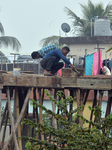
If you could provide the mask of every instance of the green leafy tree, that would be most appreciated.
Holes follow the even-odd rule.
[[[36,107],[38,107],[37,106],[41,108],[48,114],[52,116],[56,119],[57,123],[57,128],[55,128],[46,123],[38,124],[37,125],[36,120],[31,121],[26,119],[24,120],[23,124],[27,125],[28,124],[32,127],[36,128],[38,133],[40,133],[44,135],[49,135],[49,137],[43,141],[34,137],[22,137],[23,139],[27,141],[26,148],[29,150],[35,150],[33,149],[40,150],[57,150],[61,149],[74,150],[72,149],[81,150],[107,150],[112,149],[112,140],[110,131],[108,130],[111,126],[112,120],[112,114],[108,116],[103,120],[101,120],[101,108],[97,106],[93,110],[90,106],[89,109],[93,111],[95,116],[96,122],[90,121],[85,118],[78,113],[83,109],[84,106],[78,108],[69,112],[68,113],[67,106],[73,101],[73,97],[64,98],[64,93],[60,91],[58,93],[59,101],[51,97],[51,95],[47,93],[47,96],[49,96],[49,99],[54,102],[57,107],[60,111],[61,112],[57,114],[50,110],[39,104],[35,101],[33,100],[32,104]],[[78,124],[74,122],[78,119],[82,119],[84,125],[85,124],[91,124],[92,128],[83,127]],[[75,120],[74,117],[74,113],[75,115]],[[50,137],[51,134],[51,139]]]
[[[111,20],[111,24],[112,22],[112,4],[108,4],[104,9],[104,6],[102,2],[95,4],[90,0],[88,0],[88,3],[86,4],[79,3],[79,4],[81,8],[82,14],[82,18],[78,16],[77,16],[75,12],[66,7],[64,8],[66,9],[64,9],[66,13],[69,18],[70,19],[71,19],[72,26],[71,29],[72,27],[72,32],[73,36],[90,36],[91,34],[91,19],[92,19],[92,22],[93,26],[92,24],[93,29],[92,31],[94,31],[94,19],[91,18],[93,18],[96,16],[101,17],[106,17]],[[59,37],[57,36],[51,36],[46,38],[41,41],[42,46],[46,46],[44,45],[48,44],[52,42],[53,44],[53,42],[55,43]]]
[[[4,46],[9,47],[7,46],[11,46],[14,50],[19,51],[19,50],[21,46],[21,45],[17,38],[10,36],[5,36],[4,37],[5,33],[2,23],[0,23],[0,34],[1,32],[0,41],[0,47]]]

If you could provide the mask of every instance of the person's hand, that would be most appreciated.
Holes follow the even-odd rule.
[[[76,70],[75,69],[75,66],[72,64],[69,65],[73,68],[72,69]]]

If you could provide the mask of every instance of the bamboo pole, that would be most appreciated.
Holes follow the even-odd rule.
[[[101,108],[102,103],[103,91],[100,90],[99,93],[99,105]]]
[[[84,90],[80,90],[80,99],[79,103],[81,103],[78,105],[82,106],[83,104],[84,92]],[[83,125],[83,121],[80,117],[79,119],[79,123],[82,127]],[[78,113],[83,116],[83,107],[82,110]]]
[[[55,120],[53,116],[52,118],[52,125],[56,130],[57,128],[57,123],[56,118]],[[55,104],[52,100],[52,110],[55,114],[56,113],[56,109]],[[53,89],[50,89],[51,96],[54,98],[56,98],[56,93],[53,94]],[[55,92],[56,92],[56,91],[55,90]]]
[[[38,112],[38,107],[36,106],[35,110],[36,114],[37,124],[39,123]],[[36,94],[36,88],[34,88],[33,91],[33,97],[35,101],[37,101]],[[38,139],[39,133],[37,131],[36,138],[37,139]]]
[[[83,105],[85,105],[88,97],[89,93],[90,90],[87,90],[86,94],[83,101]]]
[[[94,98],[93,102],[92,109],[97,105],[97,90],[94,90]],[[93,110],[91,110],[90,121],[92,120],[93,116]],[[89,128],[91,128],[91,124],[89,124]]]
[[[19,116],[19,99],[18,88],[15,89],[16,95],[16,108],[17,120]],[[21,137],[21,124],[19,124],[18,127],[18,137]],[[22,150],[22,142],[20,138],[18,142],[19,142],[19,150]]]
[[[5,124],[3,132],[3,136],[2,141],[1,150],[3,147],[5,136],[7,124],[9,112],[7,111]]]
[[[15,129],[16,130],[22,118],[26,107],[28,102],[31,91],[31,89],[30,87],[27,93],[27,95],[24,102],[21,112],[17,121],[14,127]],[[2,150],[7,150],[5,149],[9,146],[8,145],[12,138],[12,132],[8,139]]]
[[[39,108],[39,123],[42,124],[42,108]],[[41,88],[38,89],[39,97],[39,104],[42,105],[42,101],[41,92]],[[44,138],[44,135],[41,134],[41,139],[43,142]]]
[[[6,116],[6,112],[8,108],[8,102],[6,102],[6,104],[5,109],[3,114],[1,123],[0,130],[1,132],[1,130],[5,116]]]
[[[19,150],[17,139],[15,132],[15,130],[13,120],[11,109],[10,95],[9,91],[9,87],[7,87],[7,95],[8,105],[9,115],[12,129],[12,136],[14,141],[15,147],[16,150]]]
[[[80,105],[79,94],[79,89],[76,89],[76,95],[77,105],[77,109]],[[78,118],[74,121],[78,124],[79,123],[79,119]],[[79,112],[78,113],[79,115]]]

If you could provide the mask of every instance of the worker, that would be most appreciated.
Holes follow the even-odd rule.
[[[104,61],[102,64],[103,72],[104,75],[111,75],[111,73],[109,69],[106,65]]]
[[[47,53],[52,51],[56,49],[60,49],[59,48],[57,45],[51,44],[49,45],[48,45],[37,51],[33,51],[31,54],[32,58],[35,59],[43,58]]]
[[[66,47],[61,48],[63,49],[56,49],[46,54],[43,58],[40,63],[42,68],[44,69],[44,75],[46,76],[50,76],[55,75],[56,72],[64,66],[63,62],[59,62],[60,58],[61,59],[66,63],[70,65],[73,69],[75,69],[74,65],[71,63],[70,62],[65,56],[70,52],[70,49],[66,46]]]

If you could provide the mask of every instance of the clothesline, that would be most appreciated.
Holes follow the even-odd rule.
[[[98,65],[99,61],[99,53],[97,52],[95,52],[86,56],[86,70],[85,74],[88,75],[97,75],[98,73],[98,69],[99,63]],[[102,68],[102,64],[103,60],[101,58],[102,54],[102,50],[100,50],[100,68]]]

